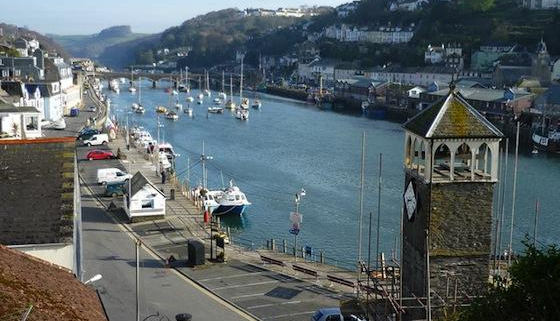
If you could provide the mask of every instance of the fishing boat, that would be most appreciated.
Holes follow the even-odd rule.
[[[173,111],[168,111],[170,112],[167,112],[165,117],[167,118],[165,119],[174,120],[178,120],[179,118],[178,114]]]
[[[144,114],[145,112],[145,108],[141,105],[139,105],[137,109],[134,111],[139,114]]]
[[[223,108],[218,106],[211,106],[213,107],[208,107],[208,112],[211,113],[217,114],[222,113],[223,113]]]
[[[208,191],[209,195],[211,195],[215,202],[214,206],[210,206],[210,209],[213,216],[235,215],[239,216],[243,214],[246,209],[251,203],[247,199],[245,194],[236,186],[234,186],[232,181],[230,181],[230,186],[224,190],[218,191]]]
[[[545,136],[537,134],[538,133],[533,133],[532,136],[533,145],[535,149],[555,153],[560,153],[560,130],[555,130],[553,131],[549,131]]]
[[[166,108],[163,106],[156,106],[156,113],[165,114],[167,113],[167,108]]]
[[[252,105],[252,108],[256,109],[260,109],[262,106],[262,104],[260,100],[256,99],[256,101],[255,99]]]

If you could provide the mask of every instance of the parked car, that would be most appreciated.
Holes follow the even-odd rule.
[[[97,183],[103,185],[114,183],[122,183],[127,181],[132,178],[132,175],[122,171],[117,168],[104,168],[102,169],[98,169],[97,174]]]
[[[64,119],[62,118],[60,119],[52,122],[46,121],[41,122],[41,128],[44,129],[51,129],[62,130],[66,129],[66,124]]]
[[[96,160],[111,159],[115,158],[115,156],[111,151],[101,150],[91,150],[91,151],[87,153],[86,158],[91,161],[92,160]]]
[[[316,311],[311,318],[311,321],[368,321],[365,319],[359,318],[354,315],[350,315],[345,317],[344,318],[339,307],[334,307],[332,308],[323,308]]]
[[[94,135],[102,133],[98,130],[94,128],[88,128],[85,130],[81,130],[76,139],[87,140],[89,139]]]
[[[88,109],[90,112],[96,112],[97,110],[96,106],[89,106]]]
[[[107,134],[95,134],[89,139],[84,139],[83,141],[84,145],[90,146],[107,145],[109,141],[109,138]]]
[[[123,182],[117,182],[119,183],[115,183],[107,184],[105,189],[104,196],[111,197],[115,197],[120,196],[125,194],[125,183]]]

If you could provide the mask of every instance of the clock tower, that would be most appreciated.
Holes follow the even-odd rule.
[[[405,154],[404,166],[405,176],[403,200],[403,223],[401,271],[402,275],[401,293],[404,298],[419,298],[403,301],[404,306],[417,305],[407,310],[402,319],[426,318],[429,288],[431,306],[441,306],[453,298],[456,285],[458,297],[473,296],[483,292],[489,282],[490,264],[493,195],[498,176],[499,143],[504,135],[452,88],[449,94],[405,123]]]

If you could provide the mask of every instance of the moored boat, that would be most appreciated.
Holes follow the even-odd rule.
[[[145,108],[141,105],[139,105],[137,109],[134,111],[139,114],[144,114],[145,112]]]
[[[260,100],[256,99],[256,101],[255,99],[252,105],[252,108],[256,109],[260,109],[262,106],[262,102]]]
[[[156,106],[156,113],[160,113],[163,114],[167,113],[167,108],[166,108],[162,106]]]
[[[547,136],[543,136],[533,132],[532,139],[534,148],[544,151],[555,153],[560,153],[560,131],[556,130],[557,131],[550,131]]]
[[[209,191],[209,193],[212,197],[216,203],[212,205],[216,206],[214,209],[210,208],[211,212],[213,216],[234,215],[238,216],[243,214],[246,209],[251,203],[247,199],[245,194],[236,186],[230,181],[230,187],[229,187],[222,191]]]
[[[217,114],[219,113],[223,113],[223,108],[218,106],[211,106],[213,107],[208,107],[208,112],[211,113]]]
[[[178,114],[173,111],[168,111],[170,112],[167,112],[165,117],[167,118],[165,119],[174,120],[178,120],[179,118]]]

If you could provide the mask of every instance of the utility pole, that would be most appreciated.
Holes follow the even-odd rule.
[[[361,277],[361,271],[362,249],[362,224],[364,208],[364,196],[365,164],[365,147],[366,135],[365,130],[362,134],[362,145],[361,172],[360,197],[360,211],[359,215],[358,238],[358,254],[357,281],[359,284]],[[357,296],[359,299],[359,285],[357,288]]]
[[[141,242],[138,238],[135,243],[136,261],[136,321],[140,321],[140,300],[139,296],[140,292],[139,286],[140,282],[140,271],[139,256],[140,252]]]
[[[511,266],[512,250],[514,223],[515,214],[516,196],[517,177],[518,163],[519,143],[519,139],[520,123],[521,122],[517,121],[516,144],[515,154],[514,177],[512,197],[512,213],[511,218],[510,237],[509,241],[508,260],[508,267]]]

